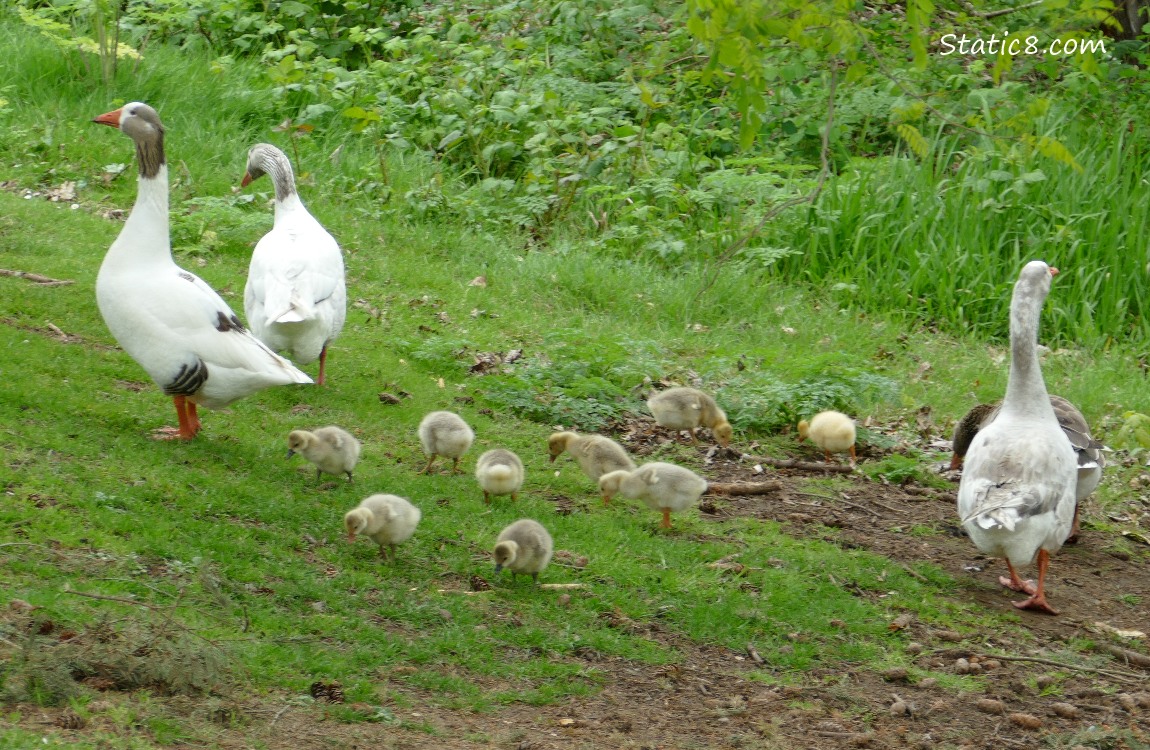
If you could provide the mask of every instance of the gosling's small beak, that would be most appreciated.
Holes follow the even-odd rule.
[[[350,542],[354,542],[355,540],[355,532],[349,532],[348,535],[348,541]]]
[[[1049,270],[1052,277],[1057,276],[1060,272],[1058,268],[1054,267],[1050,267]]]
[[[550,455],[549,460],[550,463],[552,463],[556,460],[557,456],[555,455]]]
[[[292,458],[295,454],[295,451],[291,449],[290,448],[287,452],[286,458],[288,459]]]
[[[500,574],[503,568],[502,564],[497,563],[495,566],[494,570],[495,574]]]
[[[93,119],[93,122],[107,125],[112,127],[119,128],[122,108],[98,116]]]
[[[253,179],[249,172],[245,172],[245,173],[241,181],[241,187],[245,187],[251,183]]]
[[[608,506],[610,501],[611,497],[610,495],[604,493],[602,496],[602,499],[605,506]]]

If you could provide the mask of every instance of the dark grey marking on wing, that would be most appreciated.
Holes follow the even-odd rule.
[[[216,329],[221,332],[236,331],[234,332],[245,332],[245,327],[236,315],[233,314],[230,318],[222,311],[219,311]]]
[[[199,358],[191,365],[181,365],[180,369],[173,380],[162,388],[165,395],[174,396],[178,395],[187,396],[194,395],[203,385],[208,377],[208,369],[206,364]]]

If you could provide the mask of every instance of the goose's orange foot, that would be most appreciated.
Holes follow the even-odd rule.
[[[1036,594],[1021,602],[1012,602],[1013,606],[1018,609],[1035,611],[1041,613],[1051,615],[1057,615],[1060,613],[1049,605],[1044,595]]]
[[[1002,576],[998,579],[1001,585],[1011,590],[1028,594],[1033,596],[1037,590],[1033,580],[1024,580],[1017,578],[1012,579],[1012,577]]]

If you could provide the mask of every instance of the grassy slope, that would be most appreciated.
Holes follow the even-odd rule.
[[[384,207],[349,188],[369,172],[372,158],[350,140],[337,166],[325,160],[337,141],[302,142],[303,171],[317,174],[300,192],[347,251],[350,297],[380,311],[377,317],[355,307],[332,355],[330,387],[272,390],[238,403],[227,413],[207,412],[203,437],[190,444],[152,442],[148,431],[173,420],[171,405],[151,384],[135,392],[144,375],[112,342],[94,305],[93,284],[101,256],[120,228],[95,214],[100,206],[129,207],[134,196],[133,168],[105,189],[99,177],[102,165],[131,160],[127,138],[86,121],[120,101],[144,98],[157,106],[168,127],[174,199],[230,195],[250,141],[277,139],[258,93],[247,91],[242,70],[222,77],[209,73],[207,62],[156,51],[136,76],[124,74],[112,92],[98,91],[41,41],[5,31],[0,52],[22,63],[4,72],[2,177],[30,187],[81,178],[80,209],[0,192],[0,266],[76,280],[72,286],[44,288],[0,277],[0,382],[2,520],[6,574],[0,596],[28,599],[54,620],[80,628],[110,611],[146,621],[149,614],[65,593],[68,588],[168,605],[178,599],[177,619],[238,657],[239,676],[260,689],[303,692],[315,678],[341,679],[351,699],[374,702],[376,670],[414,665],[408,680],[463,708],[486,709],[508,700],[546,701],[595,688],[597,676],[563,655],[580,645],[650,663],[675,661],[674,650],[608,625],[600,614],[617,610],[638,621],[652,618],[696,641],[740,648],[753,641],[773,664],[772,680],[820,661],[901,662],[900,640],[884,631],[892,613],[913,608],[925,619],[959,627],[983,616],[939,598],[950,584],[931,570],[925,585],[878,557],[784,537],[771,525],[745,521],[716,525],[682,513],[671,535],[655,530],[656,516],[623,502],[604,510],[572,463],[546,464],[543,441],[552,426],[482,414],[484,381],[464,375],[470,360],[452,356],[462,344],[481,351],[523,347],[530,356],[606,358],[640,380],[697,370],[715,382],[735,377],[740,356],[750,365],[740,377],[797,379],[829,366],[881,370],[902,383],[901,396],[872,406],[885,418],[925,403],[951,418],[973,401],[1002,393],[1005,369],[984,346],[843,314],[799,291],[753,283],[727,272],[698,303],[699,273],[664,274],[637,264],[591,258],[578,248],[525,252],[520,238],[477,235],[463,228],[410,222],[398,200]],[[529,467],[528,488],[515,508],[504,499],[487,509],[471,477],[418,476],[422,461],[414,431],[423,412],[455,408],[472,423],[480,437],[472,453],[500,444],[518,451]],[[525,514],[546,522],[560,547],[591,558],[585,571],[553,566],[544,579],[589,584],[565,609],[551,593],[510,586],[489,597],[444,597],[435,589],[464,587],[471,574],[490,575],[487,551],[500,527]],[[270,210],[257,205],[178,217],[179,257],[239,307],[248,249],[270,222]],[[395,566],[380,565],[370,544],[347,545],[340,536],[340,515],[370,492],[408,495],[424,510],[424,521]],[[1090,362],[1079,355],[1053,358],[1045,371],[1052,388],[1079,402],[1094,420],[1134,401],[1143,378],[1120,352]],[[366,446],[355,484],[319,489],[310,468],[282,459],[288,430],[329,423],[354,429]],[[752,568],[761,597],[704,565],[736,550]],[[898,592],[875,606],[826,582],[827,565],[864,588]],[[396,196],[428,177],[427,164],[395,156]],[[574,497],[586,511],[560,517],[546,497]],[[380,405],[376,393],[385,388],[413,394],[399,406]],[[85,341],[66,344],[40,331],[50,323]],[[776,650],[795,631],[809,634],[789,655]],[[923,360],[934,364],[930,378],[913,378]],[[745,434],[779,446],[791,439]],[[845,633],[827,624],[832,618],[848,622]],[[467,286],[484,273],[488,287]],[[520,658],[526,648],[547,658]],[[480,687],[468,675],[490,676]]]

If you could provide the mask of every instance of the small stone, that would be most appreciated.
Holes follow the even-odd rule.
[[[960,642],[964,639],[961,634],[954,631],[946,630],[936,630],[933,634],[936,639],[948,642]]]
[[[1080,710],[1075,706],[1067,703],[1060,702],[1054,703],[1051,707],[1055,714],[1066,719],[1078,719],[1081,714]]]
[[[1137,703],[1131,694],[1121,693],[1116,696],[1120,705],[1128,712],[1133,713],[1136,711]]]
[[[916,642],[909,642],[905,647],[905,652],[909,654],[916,655],[921,653],[924,649],[923,644]]]
[[[959,674],[967,674],[971,672],[969,660],[963,658],[959,658],[955,661],[954,666],[955,672]]]
[[[1045,690],[1056,684],[1057,680],[1051,675],[1040,675],[1035,681],[1037,687],[1041,690]]]
[[[918,686],[923,689],[930,689],[936,687],[939,681],[935,678],[925,678],[918,683]]]
[[[1150,708],[1150,693],[1142,692],[1134,695],[1133,697],[1137,705],[1143,708]]]
[[[984,669],[988,670],[997,669],[1001,667],[1001,662],[995,659],[987,659],[980,662]]]
[[[893,702],[889,707],[889,711],[892,716],[903,716],[911,714],[911,706],[901,699],[900,699]]]
[[[895,682],[906,682],[908,678],[908,673],[906,669],[901,667],[897,667],[886,670],[881,673],[883,678],[888,681]]]
[[[980,711],[991,714],[1001,714],[1005,713],[1006,707],[1003,702],[995,699],[983,698],[976,701],[976,708]]]
[[[93,700],[88,703],[86,707],[89,712],[94,713],[104,713],[109,711],[114,707],[112,702],[104,700]]]
[[[567,607],[570,604],[571,598],[569,594],[564,593],[559,596],[556,601],[559,606]]]
[[[1040,729],[1043,725],[1042,720],[1037,717],[1030,714],[1022,713],[1011,713],[1008,717],[1010,721],[1017,725],[1026,729],[1033,730]]]

